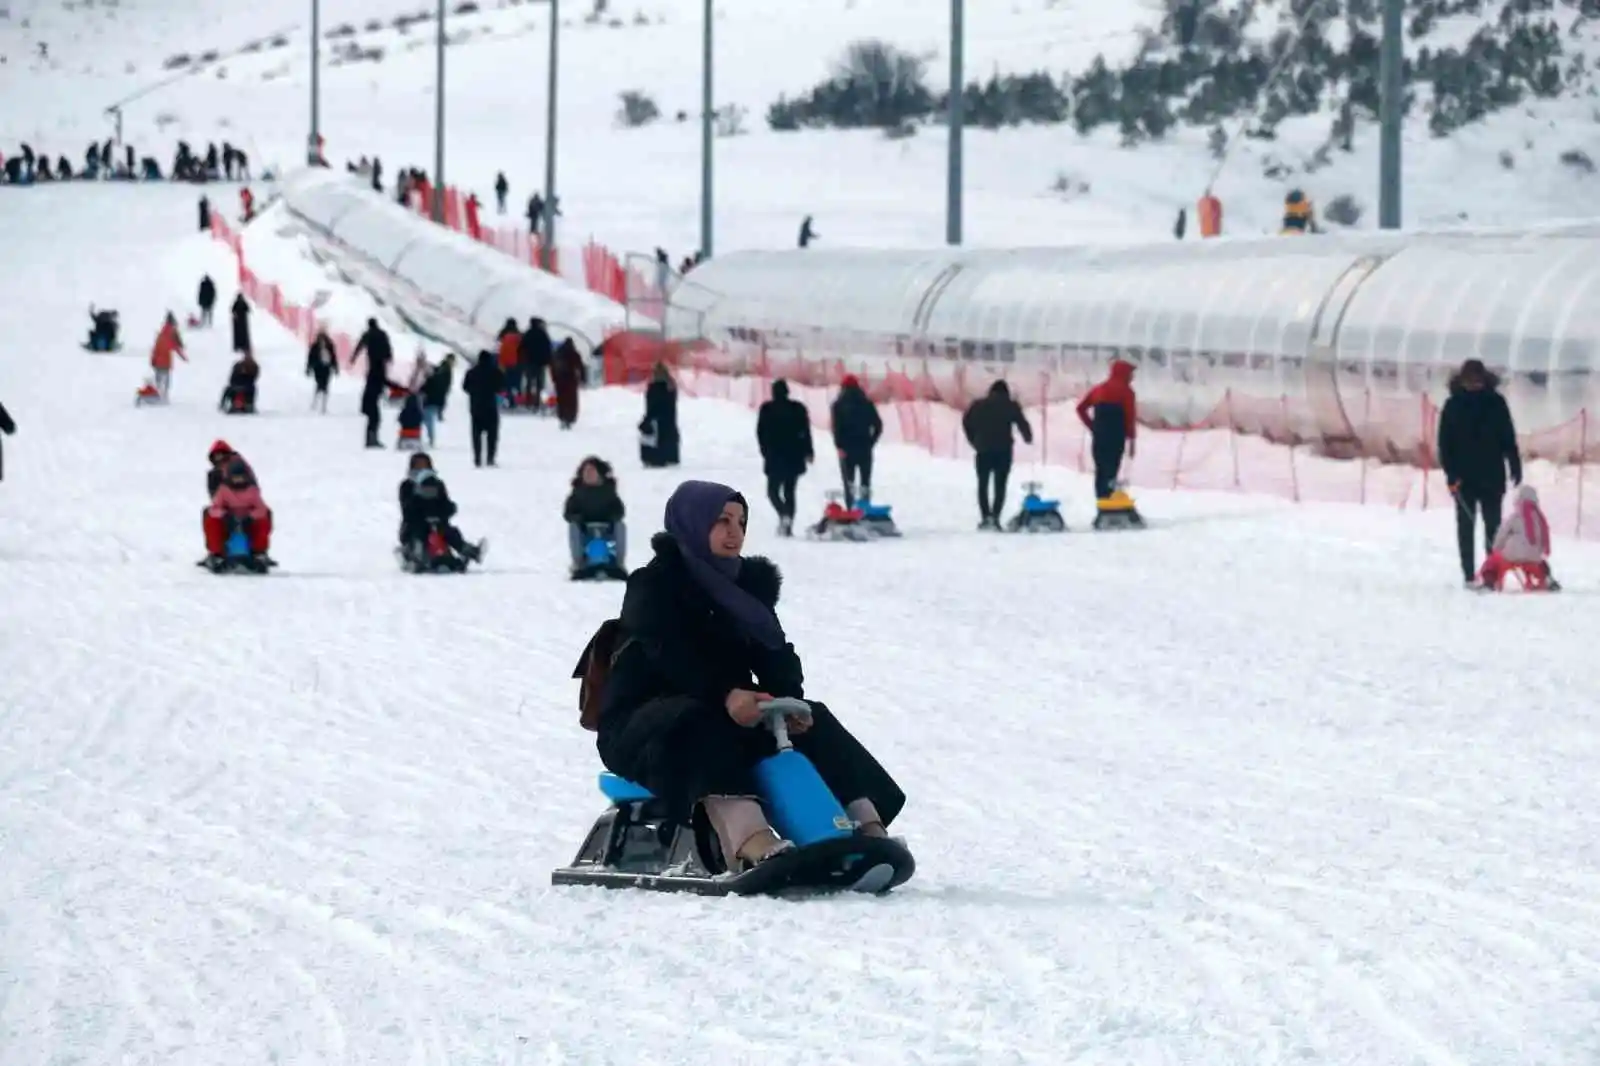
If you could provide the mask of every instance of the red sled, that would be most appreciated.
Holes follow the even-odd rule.
[[[135,402],[136,406],[155,404],[162,404],[166,402],[154,384],[147,382],[137,391]]]
[[[1484,588],[1498,592],[1503,590],[1507,578],[1514,576],[1524,592],[1551,592],[1560,590],[1560,585],[1552,577],[1548,564],[1542,561],[1524,562],[1511,562],[1500,560],[1496,565],[1493,559],[1486,565],[1482,574]]]
[[[198,328],[203,324],[199,316],[191,313],[188,317],[186,322],[187,328],[193,329]]]

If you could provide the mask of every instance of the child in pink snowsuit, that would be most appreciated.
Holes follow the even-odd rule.
[[[1510,564],[1540,563],[1551,590],[1560,588],[1551,573],[1547,560],[1552,548],[1549,523],[1539,503],[1537,492],[1531,485],[1523,484],[1517,490],[1513,509],[1499,527],[1489,555],[1479,573],[1479,579],[1485,586],[1493,588],[1498,586]]]
[[[253,553],[264,556],[270,550],[271,516],[252,472],[243,459],[236,456],[230,460],[203,520],[208,557],[217,558],[222,555],[230,520],[243,522],[249,536]]]

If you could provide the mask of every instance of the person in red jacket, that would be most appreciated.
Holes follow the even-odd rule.
[[[1076,407],[1077,415],[1091,434],[1091,452],[1095,468],[1094,479],[1097,499],[1107,499],[1115,492],[1124,450],[1131,459],[1136,453],[1137,405],[1132,380],[1135,369],[1131,363],[1118,359],[1111,364],[1109,377],[1086,393]]]

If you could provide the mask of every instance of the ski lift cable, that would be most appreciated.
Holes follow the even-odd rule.
[[[1237,120],[1234,130],[1229,136],[1223,151],[1205,185],[1202,196],[1210,196],[1213,188],[1226,166],[1245,126],[1259,117],[1263,99],[1287,67],[1288,61],[1296,55],[1311,18],[1325,6],[1333,4],[1334,0],[1311,0],[1295,26],[1292,37],[1284,51],[1269,71],[1261,89],[1255,106],[1250,112]]]

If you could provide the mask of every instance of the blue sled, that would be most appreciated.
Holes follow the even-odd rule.
[[[1007,523],[1007,530],[1014,532],[1064,532],[1067,527],[1060,513],[1060,500],[1041,497],[1038,491],[1042,486],[1040,482],[1028,482],[1023,486],[1026,493],[1019,512]]]
[[[626,580],[628,573],[618,556],[614,527],[605,523],[590,523],[586,528],[587,535],[582,562],[573,568],[571,576],[573,580],[605,579]]]
[[[663,802],[643,786],[608,772],[599,774],[599,788],[611,806],[596,823],[570,866],[553,871],[552,884],[639,888],[710,895],[767,895],[794,892],[856,891],[882,894],[910,879],[916,867],[913,857],[900,840],[862,835],[808,759],[789,744],[784,716],[809,716],[810,708],[801,700],[775,700],[765,706],[767,723],[777,737],[779,752],[759,762],[754,776],[773,828],[794,846],[743,872],[728,873],[715,835],[673,822]]]

